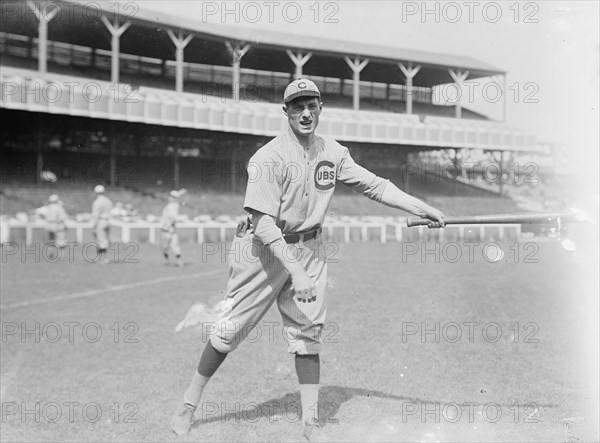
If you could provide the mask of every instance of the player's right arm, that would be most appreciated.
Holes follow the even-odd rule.
[[[305,270],[295,257],[294,251],[286,250],[290,248],[283,238],[282,232],[277,226],[273,217],[257,211],[253,211],[252,218],[252,223],[254,227],[254,234],[263,244],[267,246],[276,258],[290,274],[295,294],[299,301],[306,302],[313,302],[316,298],[316,289],[314,283]]]
[[[252,221],[254,228],[254,233],[268,248],[289,273],[292,279],[295,295],[302,302],[314,301],[316,297],[316,290],[315,285],[302,266],[295,258],[293,251],[289,251],[290,246],[284,241],[281,229],[275,224],[279,214],[282,192],[283,170],[283,159],[268,144],[254,154],[248,163],[248,181],[244,203],[244,209],[252,214]]]

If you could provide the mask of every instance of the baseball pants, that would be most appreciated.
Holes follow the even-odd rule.
[[[108,220],[102,220],[102,219],[98,221],[95,231],[96,240],[98,244],[98,249],[104,250],[108,248],[109,244],[109,230],[110,226]]]
[[[169,230],[167,231],[161,230],[161,251],[165,254],[171,253],[176,256],[181,256],[181,248],[179,243],[178,234],[173,230]]]
[[[313,239],[290,245],[289,257],[296,256],[316,286],[317,294],[316,301],[309,303],[300,302],[295,298],[290,275],[268,247],[255,237],[252,231],[248,231],[241,237],[236,236],[229,252],[229,278],[226,292],[225,301],[231,308],[230,313],[216,325],[216,330],[211,337],[211,343],[218,352],[228,353],[235,349],[252,331],[275,301],[281,314],[285,338],[288,343],[288,353],[304,355],[319,354],[322,344],[321,337],[326,315],[325,293],[327,282],[327,265],[324,259],[322,239],[320,235]]]
[[[65,246],[66,241],[65,228],[63,224],[53,224],[48,225],[46,229],[48,234],[49,241],[57,244],[61,248]]]

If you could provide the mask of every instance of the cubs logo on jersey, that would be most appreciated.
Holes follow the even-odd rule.
[[[319,162],[315,170],[315,185],[317,189],[322,190],[329,190],[335,186],[336,177],[336,173],[335,164],[329,161],[326,160]]]

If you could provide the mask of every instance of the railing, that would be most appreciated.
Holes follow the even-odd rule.
[[[423,226],[408,228],[403,217],[372,217],[371,221],[346,217],[342,219],[326,221],[323,231],[323,236],[326,241],[344,243],[374,241],[384,243],[388,241],[407,242],[448,242],[468,240],[473,241],[499,241],[518,240],[521,235],[521,224],[450,225],[440,230],[430,230]],[[234,221],[221,222],[213,221],[205,222],[183,222],[178,224],[178,232],[183,239],[193,243],[222,242],[232,241],[237,225]],[[155,244],[159,242],[160,224],[142,221],[128,223],[117,221],[111,221],[111,240],[125,243],[134,242]],[[43,223],[8,221],[8,238],[2,239],[2,243],[24,243],[28,245],[46,242],[46,236]],[[67,221],[67,240],[80,244],[94,241],[91,223]]]
[[[72,66],[103,71],[108,78],[111,67],[111,51],[49,40],[48,45],[48,61],[63,66]],[[254,95],[259,101],[280,102],[281,94],[294,75],[288,73],[241,68],[240,85],[242,91],[247,91],[247,96]],[[226,94],[230,97],[233,74],[231,66],[223,66],[183,62],[184,82],[192,82],[206,84],[206,94],[215,95]],[[136,75],[141,85],[146,80],[144,76],[158,78],[165,82],[175,79],[175,61],[120,53],[120,74]],[[0,53],[22,58],[38,59],[38,39],[16,34],[0,32]],[[406,85],[360,81],[359,93],[361,98],[367,98],[406,102],[407,90]],[[310,75],[311,79],[315,82],[323,93],[351,97],[353,93],[353,80]],[[413,87],[413,102],[432,104],[432,88]],[[256,87],[269,92],[262,92],[257,96]]]
[[[230,99],[144,87],[137,89],[122,83],[116,85],[108,82],[14,68],[3,68],[0,76],[1,98],[0,107],[37,112],[53,113],[134,122],[268,136],[275,136],[285,129],[287,124],[279,105],[268,103],[244,101],[236,102]],[[321,116],[320,134],[345,141],[414,145],[441,148],[449,147],[500,150],[536,151],[535,139],[502,123],[428,116],[423,122],[415,115],[368,111],[355,111],[348,109],[330,108]]]

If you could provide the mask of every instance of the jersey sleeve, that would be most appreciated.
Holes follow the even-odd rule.
[[[269,152],[269,150],[259,150],[250,160],[248,164],[248,181],[244,203],[244,209],[249,212],[258,211],[270,215],[276,219],[279,215],[282,192],[282,167],[281,160]]]
[[[380,177],[363,167],[355,163],[347,148],[344,148],[344,152],[342,160],[340,164],[338,175],[338,181],[342,183],[357,192],[360,192],[367,197],[380,203],[384,191],[389,181]]]

